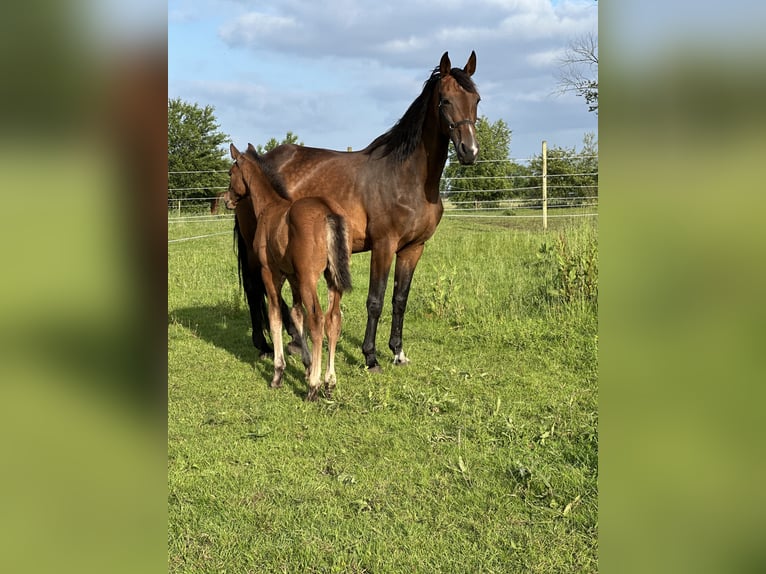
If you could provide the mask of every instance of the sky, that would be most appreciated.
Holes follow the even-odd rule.
[[[168,97],[213,107],[221,129],[238,146],[265,144],[270,138],[283,139],[290,130],[307,146],[359,150],[392,127],[422,90],[423,84],[446,50],[454,67],[464,67],[472,50],[477,53],[477,70],[473,78],[482,96],[478,113],[492,122],[502,119],[511,131],[509,157],[523,159],[540,153],[542,139],[552,146],[581,148],[585,133],[598,133],[598,115],[589,111],[582,96],[557,93],[558,61],[571,41],[585,34],[598,34],[598,3],[593,0],[396,0],[380,1],[342,0],[168,0]]]

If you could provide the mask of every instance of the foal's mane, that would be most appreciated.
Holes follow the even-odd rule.
[[[441,78],[439,67],[433,70],[431,75],[425,82],[422,92],[412,103],[405,113],[391,129],[377,138],[365,148],[364,153],[371,154],[377,149],[381,149],[384,157],[390,154],[399,162],[406,160],[415,150],[422,137],[422,130],[428,110],[428,106],[432,95]],[[471,77],[463,70],[459,68],[452,68],[450,74],[464,90],[470,93],[477,93],[477,89]]]
[[[261,171],[276,193],[281,197],[289,200],[291,199],[288,193],[281,174],[273,167],[271,163],[267,162],[252,148],[248,147],[248,149],[243,153],[250,159],[257,163]]]

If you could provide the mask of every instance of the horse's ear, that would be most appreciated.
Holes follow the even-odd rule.
[[[247,151],[251,153],[252,154],[257,156],[257,152],[256,148],[251,144],[253,143],[248,143]]]
[[[475,51],[472,50],[472,52],[465,67],[464,66],[464,71],[469,75],[467,76],[472,76],[476,69],[476,56]]]
[[[231,143],[230,146],[230,152],[232,159],[236,160],[238,156],[239,158],[240,153],[233,143]]]
[[[451,68],[451,64],[450,60],[448,56],[448,52],[445,52],[442,57],[440,63],[440,73],[441,77],[446,77],[450,72]]]

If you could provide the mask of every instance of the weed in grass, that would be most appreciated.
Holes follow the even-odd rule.
[[[542,259],[555,261],[556,269],[553,285],[549,287],[548,292],[552,297],[557,298],[566,304],[580,303],[596,305],[598,297],[598,254],[596,234],[592,227],[588,225],[584,225],[568,232],[559,232],[553,244],[546,241],[542,243],[537,255]]]

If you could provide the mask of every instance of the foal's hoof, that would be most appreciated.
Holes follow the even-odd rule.
[[[270,388],[273,389],[277,389],[282,387],[282,382],[280,381],[272,381],[270,385]]]
[[[260,351],[259,354],[259,359],[262,360],[269,359],[273,359],[274,357],[273,351]]]
[[[382,373],[382,369],[380,365],[376,363],[375,365],[369,366],[367,367],[367,371],[371,373]]]
[[[317,389],[315,388],[311,388],[308,393],[305,399],[306,402],[313,402],[317,400]]]

